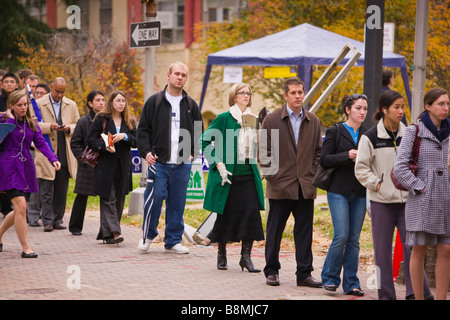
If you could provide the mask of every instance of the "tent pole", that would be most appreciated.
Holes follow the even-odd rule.
[[[207,63],[205,74],[205,76],[202,89],[200,100],[199,110],[201,111],[205,96],[206,92],[207,86],[209,79],[212,67],[212,65],[208,64]]]

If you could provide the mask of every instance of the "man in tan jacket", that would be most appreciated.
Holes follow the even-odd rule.
[[[37,100],[39,106],[43,121],[39,123],[42,133],[48,135],[50,139],[52,148],[61,163],[61,170],[56,172],[42,153],[36,150],[35,160],[42,211],[41,216],[44,227],[44,231],[48,232],[54,229],[67,229],[62,225],[65,210],[69,178],[75,179],[77,170],[77,161],[70,148],[70,141],[77,122],[80,117],[76,103],[64,96],[66,89],[66,81],[63,77],[58,77],[53,80],[50,93]],[[36,218],[39,214],[40,208],[35,205],[30,205],[28,214],[31,220]]]
[[[266,264],[264,271],[266,278],[266,284],[274,286],[279,285],[279,277],[278,272],[281,267],[279,260],[280,245],[283,231],[291,212],[295,220],[294,229],[297,268],[296,273],[298,286],[321,287],[321,282],[317,281],[311,276],[313,259],[311,247],[312,243],[312,229],[314,209],[314,200],[316,196],[316,189],[312,184],[313,177],[319,162],[322,142],[320,122],[316,116],[302,107],[305,94],[303,81],[298,78],[291,78],[285,81],[283,95],[287,103],[280,109],[266,116],[260,130],[259,159],[262,175],[267,180],[266,191],[270,206],[267,220],[266,233],[266,245],[265,250]]]

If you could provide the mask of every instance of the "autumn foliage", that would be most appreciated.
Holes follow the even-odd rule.
[[[126,43],[117,45],[110,41],[98,40],[88,42],[83,39],[59,34],[45,44],[41,44],[37,49],[27,45],[25,39],[20,40],[20,49],[22,53],[21,63],[25,67],[30,69],[39,77],[41,82],[50,84],[55,77],[62,76],[67,80],[66,96],[76,102],[82,116],[88,111],[85,107],[87,94],[92,90],[99,90],[103,92],[106,98],[114,90],[119,89],[127,95],[132,114],[139,115],[142,109],[144,97],[141,80],[142,68],[136,50],[130,50]]]
[[[201,55],[197,60],[205,65],[208,54],[218,51],[296,26],[303,23],[309,23],[316,26],[359,41],[364,42],[364,31],[366,0],[343,1],[337,0],[317,0],[313,1],[291,0],[274,1],[270,0],[249,0],[247,9],[241,11],[237,17],[230,23],[212,23],[204,24],[200,23],[196,25],[198,44],[201,49]],[[449,89],[450,81],[449,72],[450,62],[448,58],[449,38],[446,34],[450,28],[450,0],[430,1],[428,37],[427,70],[427,88],[438,86]],[[385,5],[385,21],[395,23],[395,52],[405,56],[407,65],[412,66],[414,59],[415,22],[416,12],[416,0],[400,1],[386,0]],[[342,98],[345,94],[359,93],[363,92],[364,74],[363,68],[353,67],[345,79],[340,83],[317,113],[323,125],[328,126],[343,118],[342,110],[339,105]],[[268,107],[279,108],[283,102],[281,94],[281,85],[284,79],[264,79],[262,68],[252,67],[244,67],[244,77],[243,81],[249,83],[254,91],[263,96],[264,100],[268,102]],[[395,79],[393,89],[398,91],[406,97],[399,69],[393,68]],[[222,69],[214,66],[210,81],[220,82]],[[313,71],[313,84],[325,70],[326,66],[314,66]],[[413,78],[412,71],[409,71],[410,86]]]

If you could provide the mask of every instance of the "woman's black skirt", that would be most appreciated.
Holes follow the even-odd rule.
[[[214,227],[208,237],[213,242],[238,242],[242,240],[247,241],[251,240],[255,241],[264,240],[264,235],[261,218],[257,193],[253,175],[233,176],[227,201],[223,214],[217,214],[217,218]]]

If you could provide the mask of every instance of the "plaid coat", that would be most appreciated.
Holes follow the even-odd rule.
[[[416,177],[408,168],[408,164],[415,135],[415,126],[411,126],[407,128],[401,143],[394,167],[394,174],[398,180],[405,188],[409,190],[409,196],[405,207],[406,227],[407,231],[422,231],[434,234],[445,235],[450,235],[450,175],[447,169],[447,161],[449,141],[448,137],[441,143],[425,126],[421,121],[418,121],[419,131],[418,136],[421,140],[418,162],[419,169]],[[423,194],[419,190],[424,190]]]

